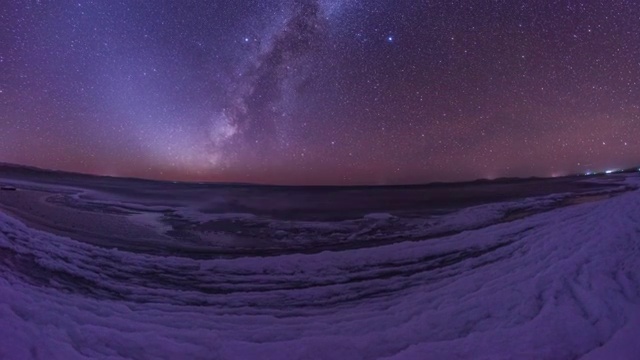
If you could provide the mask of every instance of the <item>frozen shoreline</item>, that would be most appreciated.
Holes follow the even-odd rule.
[[[626,340],[640,336],[640,227],[640,191],[632,191],[612,198],[569,206],[432,240],[399,242],[375,247],[315,253],[226,259],[198,259],[137,253],[100,247],[30,228],[19,221],[0,212],[0,359],[71,359],[98,358],[120,359],[173,358],[216,359],[278,359],[284,357],[296,359],[346,358],[350,359],[477,358],[574,358],[587,354],[596,359],[613,352],[619,357],[632,354],[634,344]],[[376,216],[374,221],[388,221],[388,217]]]

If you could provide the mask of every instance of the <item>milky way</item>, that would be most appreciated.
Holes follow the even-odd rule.
[[[640,163],[640,45],[640,6],[632,1],[485,2],[367,1],[328,0],[177,2],[9,0],[0,4],[0,161],[99,174],[196,181],[230,181],[287,184],[382,184],[461,180],[510,176],[550,176],[634,166]]]

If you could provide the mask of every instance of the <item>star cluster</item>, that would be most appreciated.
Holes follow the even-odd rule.
[[[287,184],[383,184],[462,180],[511,176],[550,176],[631,166],[640,163],[640,54],[640,7],[635,1],[507,1],[461,2],[385,0],[187,1],[86,1],[8,0],[0,4],[0,161],[99,174],[196,181],[230,181]]]

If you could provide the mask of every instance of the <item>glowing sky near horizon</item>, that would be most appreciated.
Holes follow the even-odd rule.
[[[290,184],[380,184],[449,181],[510,176],[546,176],[635,166],[640,160],[640,7],[636,1],[462,1],[456,2],[407,0],[173,1],[83,1],[11,0],[0,3],[0,161],[99,174],[199,181],[229,181]]]

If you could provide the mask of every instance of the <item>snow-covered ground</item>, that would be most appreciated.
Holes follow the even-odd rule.
[[[640,189],[597,201],[557,206],[566,196],[561,194],[468,208],[428,218],[399,219],[394,215],[376,213],[357,219],[332,223],[338,230],[375,240],[391,236],[394,242],[304,253],[200,259],[186,256],[157,255],[105,247],[34,229],[16,218],[0,211],[0,359],[446,359],[450,358],[523,359],[638,359],[640,331]],[[275,233],[301,227],[324,233],[325,222],[282,222],[271,224]],[[154,227],[158,216],[133,214],[131,221]],[[207,215],[214,219],[256,220],[250,214]],[[298,244],[306,240],[299,234],[283,237]],[[183,218],[202,216],[181,209]],[[627,177],[627,184],[640,184],[637,178]],[[514,212],[520,216],[504,217]]]

